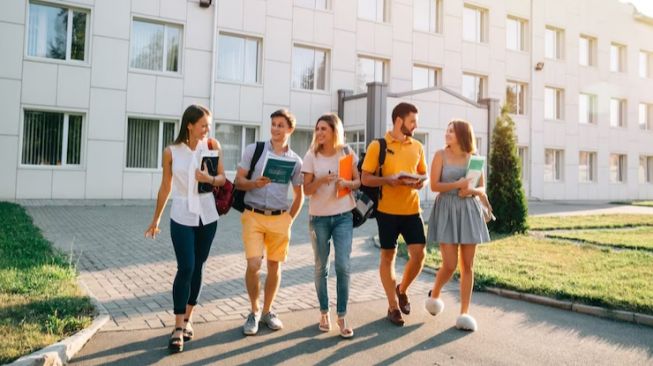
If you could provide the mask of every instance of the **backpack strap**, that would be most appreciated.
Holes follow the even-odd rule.
[[[377,140],[380,146],[379,149],[378,166],[379,164],[379,176],[381,177],[383,176],[382,169],[385,162],[386,155],[387,145],[386,139],[384,137],[382,138],[378,138]],[[382,186],[379,186],[379,199],[383,198],[382,197]]]
[[[262,155],[265,144],[265,142],[263,141],[257,141],[256,146],[254,154],[250,163],[250,167],[246,178],[249,180],[252,176],[255,166]]]

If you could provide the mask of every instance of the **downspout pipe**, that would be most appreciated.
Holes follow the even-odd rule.
[[[213,22],[212,35],[213,33],[212,42],[211,72],[210,84],[209,107],[211,112],[214,113],[215,103],[214,99],[215,91],[216,68],[217,50],[217,30],[218,16],[217,1],[213,1]],[[214,129],[213,120],[211,128]]]

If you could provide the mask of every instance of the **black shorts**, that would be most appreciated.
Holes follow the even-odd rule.
[[[396,249],[398,236],[401,234],[406,244],[425,244],[426,241],[423,222],[420,214],[408,215],[400,215],[388,214],[376,211],[375,215],[377,222],[381,249]]]

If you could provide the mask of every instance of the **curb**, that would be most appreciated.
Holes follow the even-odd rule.
[[[653,327],[653,315],[639,313],[627,311],[611,309],[569,301],[556,299],[543,296],[492,287],[487,287],[481,290],[495,295],[511,299],[524,301],[541,305],[598,317],[627,322]],[[438,270],[425,266],[422,271],[431,274],[436,275]],[[374,248],[380,248],[378,236],[371,237]]]
[[[83,283],[79,282],[77,283],[87,295],[97,310],[97,315],[90,326],[56,343],[46,347],[31,354],[24,356],[9,364],[13,366],[58,366],[67,364],[102,327],[110,318],[109,314],[104,306],[97,301],[91,294]]]

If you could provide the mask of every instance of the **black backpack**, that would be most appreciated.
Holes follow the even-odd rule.
[[[367,197],[356,197],[357,205],[359,201],[367,199],[373,202],[373,206],[366,214],[366,218],[373,218],[378,207],[378,203],[382,196],[382,187],[370,187],[361,184],[359,191]],[[382,170],[386,157],[387,143],[385,138],[379,138],[375,140],[379,143],[378,172],[374,175],[381,177],[382,175]],[[357,167],[360,174],[362,177],[362,165],[365,157],[365,153],[362,153]]]
[[[262,154],[265,144],[266,143],[262,141],[258,141],[256,144],[256,148],[250,164],[249,170],[246,177],[248,180],[251,179],[255,166],[260,158]],[[236,210],[240,212],[244,212],[245,206],[244,199],[246,191],[239,190],[234,188],[233,195],[233,202],[232,207]]]

